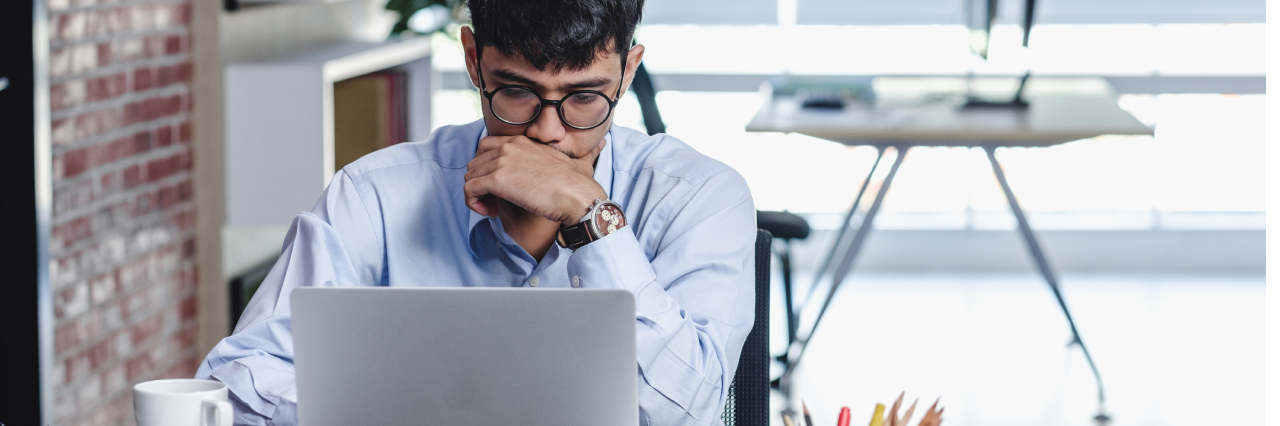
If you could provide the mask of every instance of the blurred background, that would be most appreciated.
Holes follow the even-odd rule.
[[[1095,137],[1043,148],[1003,148],[995,152],[1044,249],[1108,390],[1106,410],[1118,425],[1259,424],[1263,420],[1265,7],[1254,0],[1040,0],[1027,47],[1022,47],[1024,1],[995,0],[985,59],[972,48],[971,0],[849,1],[821,0],[648,0],[636,41],[642,44],[666,132],[739,171],[751,186],[757,209],[792,212],[811,226],[809,237],[789,243],[796,303],[822,301],[808,292],[878,151],[793,133],[746,131],[747,124],[771,100],[761,84],[786,78],[939,77],[1085,77],[1103,80],[1118,106],[1153,131],[1153,135]],[[467,78],[457,31],[467,20],[457,2],[431,0],[44,0],[45,60],[37,70],[47,83],[47,149],[49,209],[48,274],[51,334],[45,415],[59,425],[132,425],[130,384],[162,377],[189,377],[212,345],[225,336],[277,255],[291,217],[310,207],[335,171],[361,155],[393,143],[425,139],[432,129],[479,119],[479,95]],[[925,403],[941,397],[946,425],[1093,425],[1097,397],[1092,374],[1016,230],[1016,221],[981,147],[917,147],[908,152],[851,273],[843,282],[794,377],[790,404],[807,403],[817,424],[831,424],[842,406],[851,407],[855,423],[902,392]],[[769,330],[772,355],[787,351],[782,271],[776,258]],[[615,124],[645,130],[638,96],[629,91],[617,109]],[[861,203],[865,210],[887,170],[882,163]],[[775,413],[790,403],[778,392],[771,403]]]

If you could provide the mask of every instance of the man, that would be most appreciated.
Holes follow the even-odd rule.
[[[289,295],[298,286],[512,286],[628,289],[636,295],[638,391],[641,424],[717,424],[744,340],[753,323],[755,212],[749,191],[740,174],[666,135],[652,136],[612,125],[612,109],[628,87],[645,49],[630,44],[644,0],[559,0],[536,2],[513,0],[471,0],[468,5],[474,24],[461,32],[470,79],[482,92],[483,121],[437,129],[427,141],[401,144],[372,153],[339,171],[314,207],[294,220],[278,261],[240,319],[234,334],[220,342],[204,360],[196,376],[222,381],[230,388],[237,425],[287,425],[297,423]],[[584,220],[599,224],[598,233],[584,225]]]

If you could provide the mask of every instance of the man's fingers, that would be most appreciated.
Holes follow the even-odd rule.
[[[496,149],[477,154],[475,158],[469,162],[467,166],[469,170],[475,167],[476,165],[491,161],[496,158],[500,156],[500,151]]]
[[[491,197],[490,188],[492,184],[492,178],[487,176],[476,179],[468,180],[464,185],[464,195],[466,205],[472,210],[479,214],[486,216],[493,216],[497,214],[497,209],[494,201]]]
[[[525,138],[522,136],[488,136],[481,139],[477,148],[477,156],[486,152],[488,152],[508,143],[514,142],[517,138]]]
[[[504,161],[499,158],[493,158],[497,156],[491,156],[488,158],[476,158],[468,164],[468,169],[464,176],[464,181],[469,181],[480,177],[489,175],[498,169]]]

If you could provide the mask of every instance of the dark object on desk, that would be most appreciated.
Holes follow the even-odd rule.
[[[770,268],[772,237],[768,231],[761,229],[757,232],[755,247],[756,266],[755,271],[756,284],[755,293],[755,322],[745,341],[734,378],[729,390],[722,417],[725,426],[769,426],[770,401],[768,341]]]
[[[230,325],[229,332],[235,329],[239,319],[253,296],[275,264],[277,259],[273,258],[255,266],[249,270],[232,278],[229,282],[229,317]]]
[[[1024,110],[1030,106],[1024,99],[1023,95],[1030,73],[1029,71],[1022,76],[1017,90],[1011,100],[1007,101],[993,101],[981,99],[970,95],[963,107],[966,109],[989,109],[998,108]]]
[[[843,97],[840,93],[823,93],[822,92],[805,94],[802,99],[801,104],[802,108],[809,109],[816,109],[839,110],[843,109],[845,105]]]

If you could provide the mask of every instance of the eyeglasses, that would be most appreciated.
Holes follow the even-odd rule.
[[[477,56],[477,69],[481,85],[481,92],[489,101],[490,110],[499,120],[511,125],[525,125],[531,123],[537,119],[545,106],[553,106],[557,107],[559,117],[566,126],[581,130],[591,129],[606,123],[611,112],[617,104],[625,75],[625,55],[623,55],[623,70],[615,98],[611,100],[603,92],[592,90],[581,90],[568,93],[561,100],[545,100],[531,88],[519,85],[501,85],[491,92],[486,90],[479,58]]]

